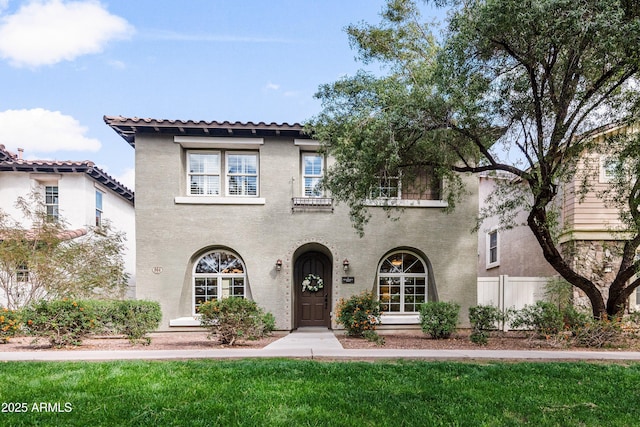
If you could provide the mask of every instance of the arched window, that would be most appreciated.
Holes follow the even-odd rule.
[[[245,297],[246,277],[245,266],[239,257],[232,253],[220,250],[218,251],[210,252],[201,257],[195,265],[193,275],[194,297],[194,313],[198,313],[198,307],[207,301],[230,297]]]
[[[427,301],[428,289],[428,271],[425,262],[418,256],[410,252],[400,251],[389,254],[381,263],[378,272],[378,294],[381,305],[381,311],[389,313],[414,313],[419,311],[419,305]]]

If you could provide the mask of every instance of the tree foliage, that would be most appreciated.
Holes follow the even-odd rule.
[[[576,177],[580,158],[597,148],[589,131],[609,123],[631,123],[637,120],[640,23],[638,2],[623,0],[448,0],[425,2],[450,7],[444,31],[436,37],[432,32],[435,28],[420,16],[421,4],[411,0],[388,0],[380,23],[352,25],[346,31],[362,62],[383,64],[387,72],[381,76],[363,72],[320,87],[317,96],[322,102],[322,112],[308,122],[308,129],[337,161],[324,182],[337,199],[348,202],[355,223],[361,230],[368,217],[364,203],[381,171],[410,173],[427,168],[444,182],[444,196],[452,209],[464,193],[460,173],[507,173],[516,179],[509,181],[511,188],[503,188],[480,218],[497,215],[506,220],[514,218],[513,212],[524,208],[528,214],[527,221],[547,260],[563,278],[587,294],[596,317],[618,313],[640,281],[631,279],[639,267],[634,255],[640,243],[640,187],[635,170],[619,181],[625,191],[615,193],[630,237],[623,241],[620,267],[605,296],[591,278],[575,269],[558,244],[558,219],[556,202],[561,184]],[[639,159],[638,140],[622,135],[613,156],[629,168]],[[588,191],[589,179],[582,191]]]
[[[22,218],[15,219],[0,209],[0,298],[4,299],[8,308],[15,309],[23,307],[42,299],[77,298],[121,298],[124,294],[128,280],[128,276],[124,269],[123,251],[125,238],[124,233],[114,230],[106,220],[100,227],[86,227],[83,233],[71,232],[63,218],[52,219],[48,215],[40,193],[33,191],[28,196],[18,198],[16,206],[22,214]]]

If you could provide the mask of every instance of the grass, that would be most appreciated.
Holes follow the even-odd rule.
[[[0,363],[0,401],[5,412],[0,414],[0,426],[212,426],[340,426],[459,425],[463,426],[548,425],[623,426],[636,425],[640,417],[640,364],[540,363],[496,363],[478,364],[447,362],[391,362],[383,363],[274,360],[221,361],[200,360],[196,361],[146,362],[134,361],[112,362],[62,362],[58,363],[14,362]],[[26,412],[6,412],[17,408],[11,403],[26,403]],[[39,412],[41,402],[47,411]]]

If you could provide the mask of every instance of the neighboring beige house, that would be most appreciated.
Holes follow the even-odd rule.
[[[16,154],[8,151],[4,145],[0,145],[0,205],[5,212],[17,219],[22,217],[22,212],[14,205],[19,197],[26,197],[33,188],[41,191],[49,215],[56,217],[61,216],[68,224],[71,236],[80,236],[86,234],[87,227],[99,225],[103,220],[109,220],[115,229],[126,233],[125,269],[130,277],[128,294],[135,294],[135,230],[134,193],[90,161],[26,160],[22,158],[22,149]]]
[[[454,301],[461,305],[462,324],[467,324],[468,307],[476,305],[476,269],[477,237],[471,232],[478,207],[476,178],[464,177],[472,193],[457,206],[454,213],[444,214],[446,203],[439,198],[439,187],[423,192],[403,193],[396,179],[387,179],[376,194],[383,197],[371,201],[371,219],[362,238],[353,230],[345,204],[336,205],[330,195],[319,190],[317,185],[332,161],[318,152],[320,144],[306,136],[301,124],[164,120],[115,117],[105,117],[105,122],[135,148],[136,170],[137,297],[160,301],[164,313],[161,330],[182,330],[199,325],[197,309],[204,301],[236,295],[252,299],[275,316],[277,329],[288,330],[310,326],[336,328],[335,310],[339,300],[367,290],[376,293],[382,302],[384,327],[414,327],[418,322],[417,310],[420,303],[433,300]],[[390,220],[380,206],[384,202],[406,208],[397,221]]]
[[[606,156],[593,152],[584,155],[574,178],[561,186],[557,200],[562,228],[559,240],[561,250],[572,259],[573,267],[590,278],[606,292],[606,284],[612,280],[619,262],[615,257],[614,247],[620,244],[623,237],[617,230],[621,226],[618,209],[605,201],[601,196],[608,187],[610,178],[606,166],[607,160]],[[544,277],[557,276],[555,270],[546,262],[536,239],[526,224],[527,212],[520,212],[517,223],[524,224],[509,230],[499,230],[496,218],[488,219],[481,227],[478,236],[479,259],[478,266],[478,277],[487,277],[506,275],[513,276]],[[481,210],[488,194],[493,190],[497,179],[513,179],[508,177],[483,176],[479,178],[479,198]],[[593,131],[591,137],[598,143],[604,144],[607,137],[622,132],[627,132],[628,128],[615,125],[609,125]],[[591,184],[590,191],[583,195],[579,191],[584,178]],[[575,289],[575,299],[580,302],[588,301],[581,291]],[[634,295],[629,302],[632,306],[636,304]]]

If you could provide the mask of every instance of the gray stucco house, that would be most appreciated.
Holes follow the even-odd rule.
[[[207,300],[235,295],[251,298],[276,317],[277,329],[290,330],[305,326],[336,327],[334,311],[340,299],[368,290],[379,296],[384,310],[383,327],[409,327],[418,323],[417,306],[427,300],[453,301],[460,304],[463,325],[469,308],[476,303],[477,236],[472,233],[478,206],[476,177],[465,178],[471,193],[452,213],[443,213],[447,203],[439,199],[440,191],[402,192],[400,180],[385,179],[371,204],[372,217],[361,239],[352,227],[346,206],[335,204],[330,195],[318,189],[317,184],[332,162],[318,153],[320,144],[305,134],[301,124],[254,123],[144,119],[105,116],[104,121],[135,149],[136,191],[137,297],[159,301],[163,311],[162,330],[184,330],[198,325],[197,307]],[[398,221],[392,221],[379,205],[383,201],[405,208]],[[303,283],[309,283],[312,289],[303,289]]]

